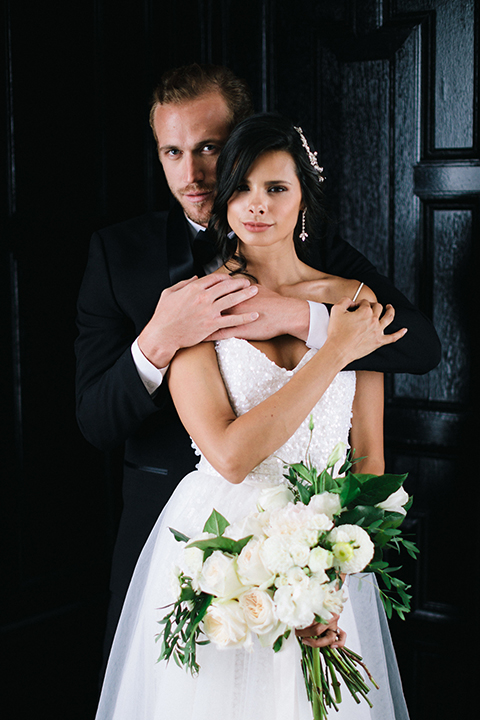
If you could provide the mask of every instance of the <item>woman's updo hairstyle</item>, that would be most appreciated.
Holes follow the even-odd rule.
[[[234,258],[240,266],[236,272],[244,271],[246,266],[245,260],[235,254],[237,243],[237,236],[229,237],[231,233],[227,218],[228,201],[247,175],[250,167],[262,154],[274,151],[284,151],[290,154],[293,160],[301,189],[303,202],[306,209],[306,231],[310,237],[314,237],[324,218],[323,201],[323,194],[318,174],[312,165],[299,133],[288,119],[276,113],[261,113],[249,117],[237,125],[229,137],[219,156],[217,164],[217,192],[208,229],[215,238],[224,263]],[[308,256],[306,245],[309,241],[303,242],[298,238],[301,228],[301,213],[294,233],[295,248],[300,258],[304,259]]]

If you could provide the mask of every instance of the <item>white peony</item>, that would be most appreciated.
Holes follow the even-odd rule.
[[[238,577],[236,567],[236,558],[229,557],[220,551],[216,550],[205,561],[203,565],[202,571],[198,579],[198,585],[203,592],[225,599],[230,599],[238,596],[245,589]]]
[[[378,504],[375,506],[387,511],[394,512],[406,515],[406,510],[402,507],[409,501],[409,497],[403,487],[400,487],[397,491],[391,494],[386,500]]]
[[[288,540],[280,535],[276,535],[265,539],[260,549],[260,556],[266,568],[273,574],[280,574],[284,573],[295,564],[288,547],[289,545]]]
[[[275,606],[270,594],[257,588],[254,588],[242,594],[239,598],[239,603],[244,615],[248,627],[258,635],[269,633],[278,626],[278,621],[275,612]]]
[[[251,635],[249,630],[242,610],[238,601],[232,600],[227,602],[217,603],[213,602],[208,608],[203,621],[203,629],[208,639],[220,648],[239,647],[249,647],[251,643]]]
[[[319,513],[315,512],[313,507],[307,506],[300,503],[296,504],[290,503],[283,508],[278,509],[271,512],[267,523],[264,528],[265,534],[270,536],[277,535],[292,535],[296,533],[304,533],[308,530],[326,531],[331,529],[332,525],[332,521],[323,513]]]
[[[350,525],[346,524],[334,528],[328,535],[328,539],[333,545],[332,549],[335,559],[334,566],[342,573],[354,573],[361,572],[368,564],[372,558],[374,553],[374,546],[367,532],[362,528],[356,525]]]
[[[316,513],[323,513],[331,519],[342,511],[339,494],[329,492],[325,492],[320,494],[312,496],[308,506]]]
[[[260,493],[257,502],[258,510],[269,511],[284,507],[289,503],[293,501],[294,497],[292,492],[285,483],[280,484],[272,487],[264,488]]]
[[[242,550],[237,559],[237,573],[242,582],[246,585],[262,585],[272,579],[272,572],[266,568],[261,555],[261,551],[264,541],[254,537],[247,544]]]
[[[274,599],[277,617],[280,621],[293,628],[302,628],[307,627],[314,622],[314,613],[311,606],[311,598],[307,588],[299,584],[296,585],[286,584],[277,589],[274,595]]]

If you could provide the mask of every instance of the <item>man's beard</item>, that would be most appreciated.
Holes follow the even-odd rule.
[[[207,225],[210,220],[214,197],[214,193],[215,185],[198,184],[183,189],[175,193],[175,197],[181,205],[187,217],[194,222],[198,224]],[[204,200],[197,203],[190,202],[184,198],[184,195],[190,193],[203,192],[205,191],[209,193]]]

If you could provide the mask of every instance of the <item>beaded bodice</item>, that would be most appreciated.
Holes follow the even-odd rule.
[[[355,391],[355,372],[340,372],[335,378],[312,411],[314,430],[310,444],[309,416],[300,426],[291,438],[274,454],[258,465],[245,481],[257,482],[268,479],[269,482],[282,480],[284,462],[298,462],[305,459],[307,447],[309,456],[318,470],[323,469],[330,454],[337,443],[341,441],[348,443],[348,435],[351,424],[352,404]],[[216,342],[216,350],[219,367],[233,408],[237,416],[242,415],[281,388],[317,351],[311,348],[293,370],[287,370],[277,365],[256,347],[243,339],[231,338]],[[203,456],[196,467],[201,471],[219,475]],[[198,454],[198,449],[193,442],[193,446]]]

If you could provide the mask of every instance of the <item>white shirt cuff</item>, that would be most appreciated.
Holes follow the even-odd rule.
[[[307,347],[311,348],[320,349],[323,345],[327,338],[329,319],[329,314],[325,305],[317,302],[309,301],[308,302],[310,309],[310,318],[309,331],[306,343]]]
[[[138,373],[143,383],[149,394],[153,394],[161,384],[163,380],[163,377],[168,369],[168,366],[159,369],[150,362],[143,354],[138,345],[138,339],[136,339],[132,345],[131,348],[132,357]]]

